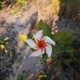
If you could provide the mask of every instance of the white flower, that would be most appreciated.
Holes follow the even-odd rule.
[[[46,36],[43,37],[43,30],[41,30],[37,32],[34,38],[35,38],[35,42],[31,39],[27,39],[26,42],[29,46],[35,50],[30,56],[39,56],[45,53],[46,51],[46,55],[47,53],[48,57],[51,57],[52,49],[51,43],[53,45],[55,45],[55,43],[50,37]]]

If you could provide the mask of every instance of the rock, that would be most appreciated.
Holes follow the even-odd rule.
[[[12,75],[12,80],[17,80],[17,75],[22,73],[24,70],[26,73],[24,77],[28,80],[32,79],[34,78],[30,77],[32,73],[34,76],[35,77],[38,72],[42,67],[42,66],[39,60],[39,57],[29,57],[29,56],[32,52],[31,50],[22,43],[19,41],[18,35],[19,33],[27,35],[28,33],[32,32],[32,30],[36,21],[38,14],[37,10],[35,6],[30,5],[29,10],[24,12],[21,10],[23,12],[19,12],[21,13],[17,16],[18,15],[10,15],[8,11],[8,13],[4,13],[3,15],[3,12],[0,16],[4,18],[3,19],[0,19],[0,21],[3,23],[0,23],[1,26],[4,26],[4,28],[7,27],[7,29],[6,29],[4,34],[7,34],[10,38],[10,40],[15,47],[16,47],[16,51],[17,59],[16,61],[20,63],[13,64],[12,67],[13,74]],[[4,16],[4,14],[6,14],[5,17]],[[3,24],[4,19],[5,21]]]

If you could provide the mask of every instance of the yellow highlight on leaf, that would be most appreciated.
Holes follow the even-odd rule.
[[[6,47],[4,45],[0,45],[0,48],[3,49]]]
[[[8,50],[5,49],[5,53],[8,53]]]
[[[9,42],[4,43],[7,44],[9,44]]]
[[[18,36],[21,42],[22,41],[24,44],[26,39],[27,41],[27,36],[22,34],[19,34]]]
[[[8,40],[9,38],[10,37],[6,37],[5,39],[4,37],[4,41]]]

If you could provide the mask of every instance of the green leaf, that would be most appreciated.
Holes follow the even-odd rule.
[[[68,38],[72,35],[72,32],[60,31],[56,33],[52,36],[52,38],[53,40],[57,42],[57,41],[62,40],[64,40]]]
[[[38,79],[36,80],[49,80],[51,76],[50,74],[46,73],[39,73],[38,75]]]
[[[69,38],[71,38],[72,34],[73,33],[69,31],[65,31],[65,35],[64,38],[65,40]]]
[[[65,52],[68,52],[71,57],[74,57],[74,52],[73,54],[74,50],[73,47],[69,46],[64,48],[66,49]]]
[[[45,52],[40,59],[41,62],[45,62],[46,61],[48,57],[47,56]]]
[[[74,60],[79,63],[80,63],[80,48],[76,50],[75,49]]]
[[[55,64],[51,65],[55,68],[59,68],[61,65],[61,61],[59,59]]]
[[[40,21],[38,26],[38,30],[43,30],[44,32],[44,36],[48,36],[51,37],[51,30],[49,26],[41,20]]]
[[[53,58],[55,54],[56,55],[60,54],[65,50],[62,49],[62,45],[58,44],[55,45],[57,46],[52,46],[52,56]]]
[[[58,56],[53,52],[51,56],[51,57],[56,58]]]
[[[69,66],[70,64],[68,60],[66,59],[64,59],[63,62],[65,65]]]
[[[24,74],[27,72],[24,70],[21,72]]]
[[[71,46],[73,41],[72,42],[72,38],[70,37],[68,38],[64,40],[63,40],[65,47],[67,45]]]
[[[2,1],[0,1],[0,11],[2,8]]]
[[[28,35],[27,33],[27,38],[30,39],[34,38],[33,37],[31,33],[29,33]]]
[[[24,80],[23,75],[22,74],[18,74],[17,76],[17,80]]]

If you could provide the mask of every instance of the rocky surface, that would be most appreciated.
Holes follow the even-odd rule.
[[[15,52],[17,59],[15,60],[19,63],[14,63],[12,66],[12,71],[13,71],[11,75],[12,75],[12,80],[17,80],[17,75],[22,73],[23,74],[22,72],[24,71],[26,73],[24,74],[25,80],[35,80],[36,75],[38,72],[43,66],[40,62],[39,59],[39,57],[32,57],[32,58],[28,56],[30,55],[32,51],[22,43],[19,40],[18,35],[19,33],[27,35],[28,33],[32,32],[33,29],[37,29],[37,25],[40,19],[41,19],[45,20],[43,21],[49,24],[52,30],[52,34],[54,34],[54,33],[59,31],[60,30],[69,30],[73,31],[77,30],[78,27],[79,29],[79,25],[74,21],[69,20],[64,18],[59,18],[61,17],[54,15],[53,17],[53,14],[51,6],[52,4],[51,5],[51,0],[50,1],[42,0],[34,0],[35,5],[36,5],[37,2],[38,6],[34,7],[36,6],[33,6],[33,4],[26,5],[21,8],[19,13],[17,14],[11,15],[10,11],[9,13],[9,8],[5,9],[7,10],[0,11],[0,35],[2,35],[9,36],[10,40],[11,41],[13,46],[15,46]],[[27,7],[28,9],[29,10],[25,11],[22,9]],[[60,77],[59,73],[56,73],[57,76]],[[56,71],[58,72],[61,70]],[[30,1],[34,2],[32,0]],[[63,79],[66,80],[68,79]],[[35,24],[35,28],[34,26]],[[9,78],[8,80],[10,80]]]
[[[19,63],[15,63],[12,65],[12,69],[13,73],[12,76],[12,80],[17,80],[17,75],[22,73],[24,71],[26,72],[25,77],[26,79],[24,80],[32,80],[32,77],[35,77],[38,72],[42,67],[42,66],[39,60],[39,57],[32,57],[32,58],[28,56],[30,55],[32,51],[30,51],[30,49],[24,45],[24,44],[19,41],[18,35],[19,33],[27,35],[28,33],[32,32],[32,30],[36,21],[38,15],[37,8],[35,6],[29,5],[27,6],[29,7],[28,11],[24,12],[25,13],[21,12],[17,15],[16,14],[14,15],[10,15],[10,12],[1,12],[0,17],[0,35],[4,35],[9,36],[10,40],[15,47],[15,51],[16,49],[15,53],[17,56],[15,57],[17,57],[16,61],[19,61]]]

